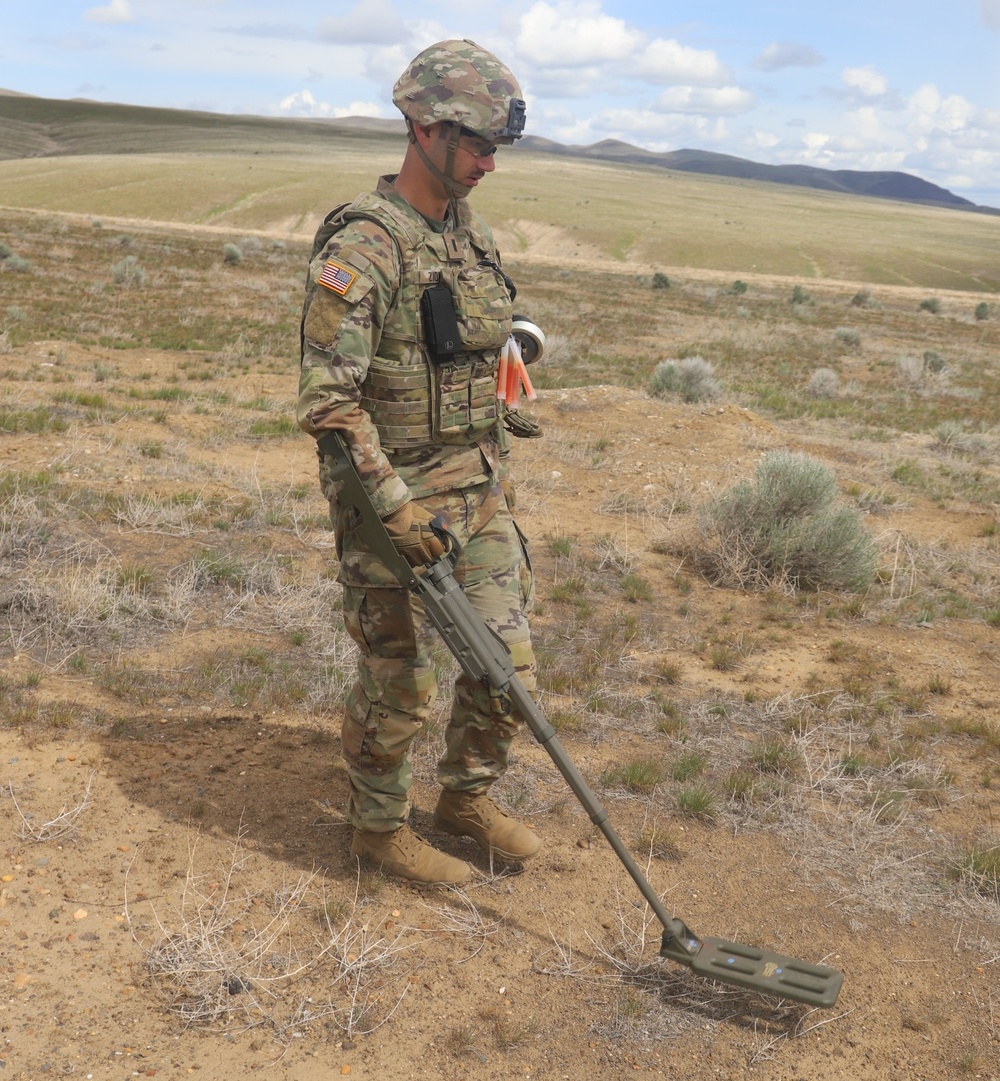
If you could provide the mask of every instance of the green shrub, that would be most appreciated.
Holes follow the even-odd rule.
[[[1000,901],[1000,841],[996,838],[988,838],[965,845],[952,856],[949,862],[949,872],[952,878],[970,886],[977,892],[995,901]]]
[[[757,467],[753,481],[742,480],[705,505],[699,513],[699,537],[702,548],[695,556],[711,576],[721,583],[760,589],[783,583],[806,589],[863,589],[873,581],[876,567],[875,547],[856,510],[836,501],[836,482],[833,473],[821,463],[802,454],[780,451],[768,454]]]
[[[626,599],[633,603],[652,600],[654,595],[651,586],[642,576],[635,574],[627,574],[622,578],[621,587]]]
[[[4,241],[0,241],[0,260],[8,259],[13,254],[13,250],[8,243]]]
[[[850,302],[851,306],[866,308],[873,306],[873,300],[870,290],[866,288],[862,288],[853,296]]]
[[[790,298],[790,302],[794,305],[806,305],[812,303],[811,296],[804,289],[801,285],[795,285]]]
[[[678,813],[690,817],[705,819],[712,819],[716,817],[717,811],[715,794],[708,785],[701,783],[681,786],[676,795],[676,805]]]
[[[747,292],[748,288],[747,283],[741,280],[734,281],[729,290],[730,294],[735,295],[741,295]]]
[[[936,297],[929,297],[920,302],[918,310],[927,311],[933,314],[938,314],[941,310],[941,301]]]
[[[664,397],[670,394],[677,394],[686,402],[691,403],[700,401],[717,399],[722,393],[721,385],[715,380],[711,363],[698,356],[693,356],[679,361],[665,360],[658,363],[653,372],[650,384],[651,393],[657,397]]]
[[[224,262],[229,265],[239,265],[243,263],[244,259],[244,254],[241,248],[233,243],[225,243],[223,250],[223,254]]]
[[[703,751],[690,751],[681,754],[674,760],[669,769],[670,777],[678,782],[687,782],[703,773],[709,762],[709,755]]]
[[[975,457],[987,457],[990,453],[990,444],[987,438],[981,434],[967,432],[960,421],[950,419],[941,422],[934,430],[934,435],[940,448],[948,451]]]
[[[923,353],[923,363],[925,368],[931,372],[936,374],[942,372],[946,366],[946,361],[940,354],[932,350],[928,350]]]
[[[12,254],[3,261],[4,267],[9,270],[20,273],[27,273],[31,271],[32,264],[29,260],[23,257]]]
[[[664,765],[657,757],[641,756],[632,759],[626,763],[610,766],[600,774],[600,784],[605,787],[620,787],[632,792],[647,794],[655,790],[665,779],[667,774]]]
[[[835,337],[843,346],[851,348],[856,348],[860,346],[861,342],[860,332],[854,328],[844,327],[837,327],[834,332]]]
[[[661,272],[655,272],[652,278],[652,289],[669,289],[671,284],[669,277]]]
[[[145,280],[145,272],[139,263],[138,258],[134,255],[127,255],[112,266],[112,279],[115,284],[125,288],[141,287]]]
[[[749,764],[759,772],[764,774],[785,775],[795,773],[800,763],[800,755],[795,746],[777,738],[771,737],[763,737],[755,743],[750,752]]]
[[[974,312],[974,316],[977,321],[982,321],[986,320],[990,317],[991,311],[990,304],[984,301],[977,304]]]

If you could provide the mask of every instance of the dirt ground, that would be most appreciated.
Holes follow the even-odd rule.
[[[535,633],[553,676],[542,698],[576,764],[598,788],[616,824],[670,908],[696,931],[761,945],[842,970],[845,984],[835,1008],[819,1012],[710,984],[657,957],[659,934],[609,849],[527,734],[519,741],[503,798],[543,839],[542,855],[515,874],[488,867],[470,844],[435,833],[432,736],[415,749],[414,826],[479,871],[467,891],[422,890],[360,870],[350,860],[335,700],[320,709],[290,700],[264,709],[178,691],[116,693],[67,653],[44,656],[26,640],[2,660],[5,688],[29,691],[47,710],[70,702],[74,723],[39,726],[8,717],[0,731],[0,925],[5,946],[0,978],[0,1077],[242,1077],[249,1071],[298,1079],[646,1077],[810,1081],[1000,1077],[1000,907],[949,878],[948,857],[957,843],[997,828],[997,631],[977,618],[894,619],[891,595],[852,612],[835,596],[808,599],[714,587],[686,568],[681,553],[694,501],[743,475],[770,449],[802,450],[834,467],[841,487],[867,486],[882,467],[879,448],[840,441],[834,431],[783,429],[735,405],[678,405],[608,386],[543,391],[532,408],[546,436],[515,445],[519,519],[532,541],[539,601]],[[720,779],[754,741],[775,733],[795,745],[800,763],[763,806],[727,806],[714,818],[678,814],[674,780],[642,795],[599,778],[611,763],[646,752],[668,760],[700,747]],[[0,472],[33,473],[61,461],[65,480],[124,493],[166,488],[158,460],[137,458],[133,448],[163,433],[162,423],[136,417],[114,441],[97,420],[62,432],[0,437]],[[201,465],[200,495],[231,498],[248,476],[263,489],[306,487],[315,514],[314,454],[305,437],[223,446],[198,432],[207,417],[185,416],[186,465]],[[902,545],[988,556],[987,511],[910,497],[872,517],[885,578],[900,564]],[[237,646],[273,649],[274,630],[230,623],[205,610],[166,635],[119,644],[144,671],[181,672]],[[155,568],[177,563],[177,536],[95,520],[102,545]],[[571,682],[580,644],[625,629],[605,670],[605,704],[585,708]],[[320,527],[276,527],[266,542],[292,564],[327,569],[334,557]],[[918,706],[858,722],[853,707],[893,686],[924,690]],[[850,740],[863,741],[874,780],[867,787],[830,764]],[[82,373],[109,353],[61,342],[59,363]],[[638,600],[622,594],[608,568],[617,560],[649,587]],[[712,637],[755,644],[730,666],[712,662]],[[252,374],[246,392],[288,396],[282,376]],[[557,588],[593,571],[586,607]],[[683,712],[683,727],[655,721],[664,695]],[[860,672],[873,690],[837,712]],[[24,566],[9,562],[1,584],[9,601]],[[116,353],[119,368],[177,360]],[[37,363],[50,347],[37,342],[18,359]]]

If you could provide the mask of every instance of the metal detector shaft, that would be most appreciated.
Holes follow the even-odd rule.
[[[354,508],[360,516],[360,535],[371,550],[401,582],[423,602],[427,614],[468,678],[505,695],[549,756],[592,821],[599,828],[663,927],[660,955],[685,965],[703,976],[816,1006],[833,1006],[839,992],[843,976],[835,970],[764,950],[714,938],[697,936],[679,919],[672,918],[622,841],[590,786],[570,759],[552,727],[518,677],[505,644],[489,628],[465,596],[453,573],[462,549],[444,522],[438,531],[447,548],[441,559],[416,571],[397,550],[373,506],[340,433],[329,432],[318,441],[321,451],[336,461],[332,473],[340,504]]]

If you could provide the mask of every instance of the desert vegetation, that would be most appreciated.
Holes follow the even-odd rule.
[[[470,890],[426,895],[356,866],[348,856],[337,729],[354,653],[339,623],[335,552],[309,446],[292,422],[299,306],[309,215],[327,193],[302,186],[267,213],[206,163],[202,195],[217,211],[161,203],[49,208],[57,189],[37,188],[34,209],[6,209],[0,248],[0,704],[7,859],[0,915],[25,936],[6,972],[18,1017],[59,1017],[75,1048],[52,1053],[54,1026],[35,1020],[32,1041],[65,1071],[108,1057],[100,1024],[74,1015],[58,974],[72,969],[96,997],[110,985],[129,1011],[107,1013],[155,1068],[206,1065],[225,1047],[227,1077],[280,1056],[307,1077],[355,1064],[386,1073],[394,1043],[417,1040],[430,1070],[561,1076],[584,1055],[593,1072],[820,1076],[845,1056],[854,1077],[946,1076],[995,1058],[1000,923],[995,796],[1000,779],[995,633],[1000,620],[1000,497],[996,285],[972,273],[982,254],[961,213],[862,204],[884,226],[886,262],[866,273],[848,259],[841,274],[810,273],[791,245],[720,255],[732,225],[685,233],[632,230],[627,191],[597,218],[585,201],[607,202],[610,166],[581,166],[570,198],[560,187],[566,164],[544,163],[486,201],[525,304],[552,346],[533,374],[544,437],[514,446],[519,516],[533,541],[540,703],[660,890],[697,931],[749,939],[845,970],[840,1008],[826,1017],[707,984],[656,960],[659,933],[541,750],[522,738],[498,798],[541,832],[546,853],[522,875],[482,864]],[[750,185],[736,221],[755,234],[797,199],[834,231],[839,199]],[[445,705],[415,745],[415,825],[428,830]],[[26,201],[32,162],[5,162],[11,202]],[[685,198],[688,177],[648,192],[648,206]],[[80,203],[110,162],[78,162]],[[917,259],[914,227],[943,246],[949,259]],[[815,264],[835,268],[834,241],[818,231]],[[702,191],[729,201],[744,188],[705,180]],[[445,696],[454,665],[442,649],[437,662]],[[192,1050],[161,1050],[183,1032]]]

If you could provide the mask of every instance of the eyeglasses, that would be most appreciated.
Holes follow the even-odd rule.
[[[498,148],[497,144],[490,144],[475,133],[461,127],[457,142],[460,147],[475,158],[485,158],[494,156]]]

